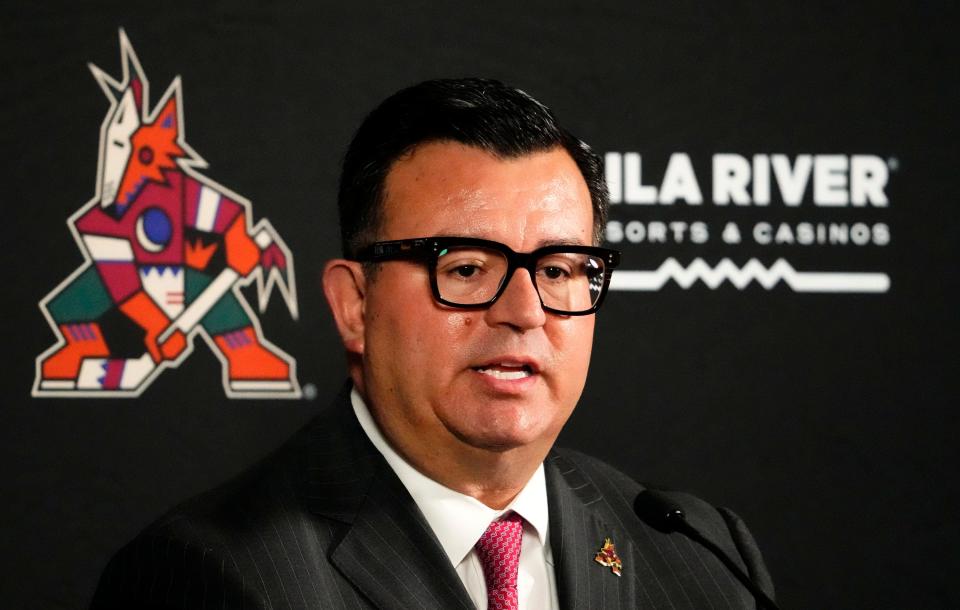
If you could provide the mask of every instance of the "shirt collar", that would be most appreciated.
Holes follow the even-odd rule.
[[[517,512],[535,531],[542,546],[547,547],[549,518],[544,471],[541,463],[525,486],[508,506],[502,510],[494,510],[474,498],[448,488],[419,472],[392,448],[381,433],[364,400],[354,387],[351,392],[351,402],[358,421],[371,442],[381,454],[407,489],[432,529],[453,565],[457,566],[467,555],[492,521],[509,511]]]

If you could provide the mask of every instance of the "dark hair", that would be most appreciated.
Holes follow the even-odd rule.
[[[560,126],[550,109],[522,91],[491,79],[466,78],[427,81],[402,90],[389,97],[368,115],[357,131],[344,157],[338,197],[343,255],[351,258],[361,248],[375,241],[381,226],[385,179],[394,162],[420,144],[448,140],[479,148],[501,158],[511,158],[561,147],[569,153],[582,173],[591,195],[594,223],[594,240],[600,244],[607,216],[608,198],[601,159],[590,147]]]

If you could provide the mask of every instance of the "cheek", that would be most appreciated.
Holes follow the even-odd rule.
[[[431,335],[431,346],[436,355],[445,365],[456,367],[462,366],[463,360],[470,358],[472,344],[469,339],[476,327],[476,316],[471,312],[455,312],[443,311],[439,317],[433,318],[432,322],[424,320],[425,331]]]
[[[389,304],[379,303],[367,312],[368,320],[367,348],[370,356],[381,365],[389,364],[401,381],[411,381],[425,374],[432,377],[462,366],[464,359],[469,357],[471,343],[469,339],[477,327],[476,313],[444,310],[431,301],[421,302],[414,299],[391,299]]]
[[[453,313],[445,313],[442,327],[444,331],[448,336],[453,337],[462,336],[470,331],[474,323],[474,318],[467,312],[455,312]]]
[[[584,354],[588,357],[592,348],[592,343],[594,331],[594,316],[572,316],[565,319],[559,319],[556,326],[551,334],[551,340],[559,351],[571,357],[576,358]]]
[[[557,356],[556,366],[563,371],[560,381],[568,391],[581,391],[589,365],[592,351],[594,324],[593,315],[578,318],[574,317],[559,321],[551,336],[551,342]]]

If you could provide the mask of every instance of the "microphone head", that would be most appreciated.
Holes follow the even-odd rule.
[[[645,489],[638,494],[634,503],[634,510],[641,519],[649,525],[662,532],[667,533],[678,531],[686,524],[684,511],[664,493],[649,489]]]

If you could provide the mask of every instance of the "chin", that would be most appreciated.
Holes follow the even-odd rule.
[[[494,418],[489,418],[478,426],[450,428],[451,432],[461,441],[475,448],[487,451],[501,453],[534,445],[542,444],[548,447],[552,444],[559,432],[560,426],[550,425],[546,426],[539,422],[532,422],[526,418],[510,421],[498,421]]]
[[[528,446],[537,439],[531,440],[520,438],[504,436],[491,435],[479,437],[475,436],[469,437],[460,437],[460,440],[473,447],[485,451],[495,453],[503,453]]]

